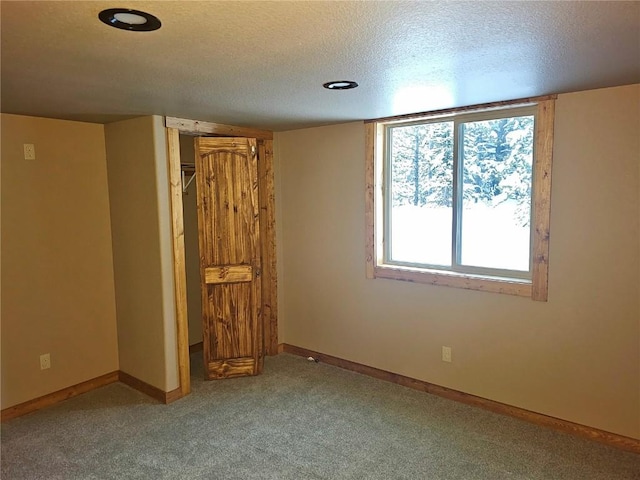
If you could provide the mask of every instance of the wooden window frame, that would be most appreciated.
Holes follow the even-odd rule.
[[[370,279],[381,278],[522,296],[538,301],[548,301],[548,286],[551,186],[555,101],[556,95],[485,104],[365,121],[365,215],[366,237],[365,245],[366,261],[366,277]],[[532,202],[532,213],[531,280],[498,277],[481,274],[472,274],[426,268],[384,264],[384,180],[383,176],[384,148],[384,130],[389,124],[432,119],[465,113],[494,111],[527,106],[536,106],[533,161]]]

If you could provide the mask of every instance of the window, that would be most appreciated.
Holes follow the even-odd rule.
[[[538,300],[547,300],[547,288],[550,191],[554,98],[546,97],[532,100],[489,105],[379,120],[367,122],[367,277],[386,278],[528,296]]]

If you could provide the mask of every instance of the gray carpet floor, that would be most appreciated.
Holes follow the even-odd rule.
[[[240,480],[257,479],[290,480],[510,479],[589,480],[640,479],[640,456],[496,414],[294,356],[284,354],[266,359],[264,373],[257,377],[208,382],[202,381],[201,359],[192,359],[193,394],[166,407],[120,383],[113,384],[3,424],[1,428],[1,479],[203,479]]]

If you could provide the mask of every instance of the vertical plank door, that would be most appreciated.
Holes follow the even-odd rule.
[[[259,221],[257,153],[256,139],[243,138],[213,138],[201,137],[195,139],[198,221],[203,321],[203,344],[206,379],[226,378],[258,374],[262,371],[264,346],[262,338]]]

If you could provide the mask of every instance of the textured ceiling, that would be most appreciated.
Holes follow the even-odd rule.
[[[0,6],[1,30],[1,108],[4,112],[98,122],[107,122],[131,116],[155,114],[280,130],[495,101],[640,82],[640,2],[563,2],[295,1],[69,1],[1,1]],[[159,16],[164,26],[155,32],[130,32],[107,27],[96,18],[102,9],[117,7],[137,8]],[[327,91],[320,86],[328,80],[356,80],[361,87],[350,91]]]

